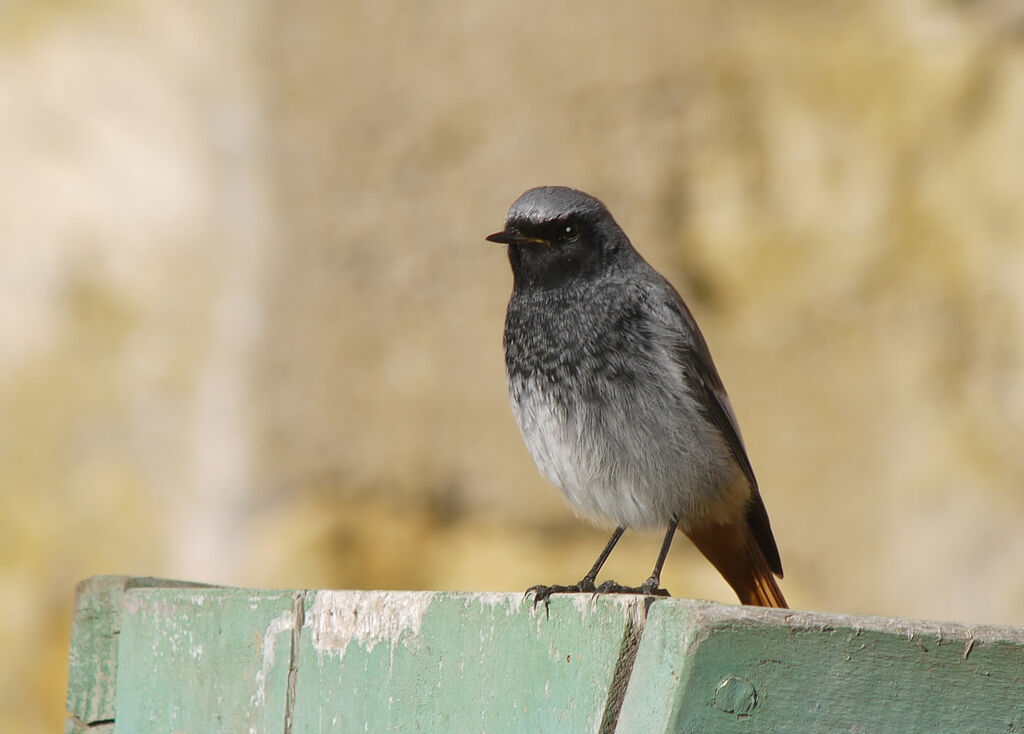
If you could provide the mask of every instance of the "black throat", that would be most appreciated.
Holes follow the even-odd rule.
[[[550,290],[569,287],[576,282],[583,282],[600,277],[611,265],[615,252],[585,238],[580,238],[577,242],[546,244],[534,242],[522,242],[509,244],[508,255],[514,279],[513,290],[535,289]]]

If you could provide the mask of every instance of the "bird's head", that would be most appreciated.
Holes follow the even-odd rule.
[[[586,193],[566,187],[539,187],[528,190],[513,203],[506,218],[504,230],[487,236],[486,240],[507,245],[516,287],[557,287],[572,280],[596,277],[605,271],[617,253],[631,248],[625,235],[602,202]]]

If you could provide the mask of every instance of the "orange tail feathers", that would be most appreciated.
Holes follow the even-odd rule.
[[[768,607],[789,608],[765,556],[746,518],[729,525],[717,524],[685,532],[701,553],[712,563],[737,594],[742,604]]]

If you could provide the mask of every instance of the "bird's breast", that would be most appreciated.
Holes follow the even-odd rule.
[[[660,343],[639,309],[625,303],[612,310],[597,303],[584,310],[562,302],[560,310],[538,308],[536,303],[511,302],[505,332],[506,372],[513,411],[527,446],[540,471],[564,493],[580,514],[631,527],[663,526],[673,514],[687,518],[716,514],[727,493],[730,513],[749,496],[749,489],[735,484],[736,469],[719,434],[703,414],[667,344]]]

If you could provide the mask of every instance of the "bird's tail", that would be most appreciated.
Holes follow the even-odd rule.
[[[789,608],[773,572],[746,518],[732,524],[718,524],[687,531],[687,535],[698,549],[716,568],[737,594],[742,604],[768,607]]]

